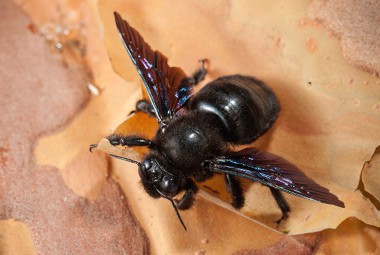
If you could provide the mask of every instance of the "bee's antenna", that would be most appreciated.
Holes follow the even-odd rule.
[[[167,199],[171,202],[174,209],[179,220],[181,224],[185,230],[186,232],[187,230],[187,229],[180,215],[173,199],[173,198],[170,197],[165,195],[157,189],[155,190],[163,197]]]
[[[141,167],[141,163],[137,161],[124,157],[118,156],[113,154],[109,154],[109,156],[122,160],[130,162],[135,164],[139,166],[137,167]]]

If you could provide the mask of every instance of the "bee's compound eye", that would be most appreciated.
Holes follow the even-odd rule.
[[[148,179],[149,178],[148,176],[148,172],[150,172],[152,167],[153,163],[151,159],[144,159],[139,168],[139,174],[140,178],[144,179]]]
[[[150,182],[151,182],[155,183],[160,181],[161,177],[161,173],[160,166],[155,159],[149,158],[145,158],[141,164],[141,168],[139,168],[139,172],[140,178],[142,178]]]
[[[147,170],[148,170],[152,167],[153,163],[151,159],[145,159],[142,163],[144,169]]]
[[[163,176],[161,180],[160,181],[159,186],[160,184],[160,190],[166,195],[170,196],[174,196],[177,194],[178,186],[174,179],[171,179],[173,178],[167,176]]]

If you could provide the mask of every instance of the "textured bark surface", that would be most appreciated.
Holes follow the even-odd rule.
[[[380,58],[375,56],[380,56],[380,43],[379,45],[380,32],[379,28],[380,24],[380,16],[378,13],[380,6],[380,2],[375,0],[363,0],[359,1],[351,0],[347,1],[331,0],[313,0],[308,8],[308,13],[311,18],[319,20],[335,34],[340,38],[343,54],[347,61],[357,67],[365,70],[378,76],[380,73]]]
[[[147,253],[149,246],[144,233],[129,210],[122,191],[112,179],[107,178],[107,159],[99,152],[92,161],[86,161],[87,155],[79,155],[80,167],[75,162],[67,166],[67,171],[76,171],[76,178],[83,178],[82,186],[100,172],[101,188],[91,201],[70,190],[70,185],[66,185],[59,170],[53,166],[42,166],[36,165],[34,154],[34,146],[38,137],[51,132],[67,124],[88,100],[89,92],[86,86],[87,75],[80,66],[69,68],[65,66],[61,55],[52,52],[43,39],[28,29],[31,21],[13,1],[0,1],[0,46],[2,50],[0,58],[1,93],[0,122],[1,129],[0,136],[1,160],[0,175],[0,213],[1,225],[0,254],[7,254],[76,254],[140,254]],[[16,219],[24,224],[19,223],[20,227],[14,230],[9,219]],[[13,233],[20,236],[26,235],[25,240],[6,238]],[[82,172],[86,164],[92,171]],[[30,238],[36,247],[28,245]],[[28,231],[22,228],[29,229],[32,238],[27,236]],[[20,242],[24,247],[23,251]]]

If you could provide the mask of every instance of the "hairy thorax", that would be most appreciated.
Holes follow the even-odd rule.
[[[219,127],[220,121],[215,116],[203,114],[199,115],[195,113],[189,113],[178,118],[164,127],[159,129],[156,135],[155,143],[159,151],[164,154],[167,159],[178,168],[185,169],[190,169],[193,171],[201,170],[203,164],[205,160],[210,160],[216,156],[222,155],[225,151],[225,145],[223,138],[222,128]]]

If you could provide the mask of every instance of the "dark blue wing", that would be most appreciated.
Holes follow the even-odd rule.
[[[210,171],[219,172],[229,174],[240,177],[259,182],[267,186],[304,198],[324,203],[331,204],[341,207],[344,207],[344,203],[338,199],[335,195],[329,192],[329,190],[321,186],[308,177],[297,167],[281,157],[260,150],[252,147],[233,153],[228,156],[215,158],[210,165]]]
[[[141,35],[124,20],[121,17],[116,11],[115,14],[115,19],[119,34],[130,57],[142,79],[148,95],[151,102],[157,118],[159,122],[167,118],[171,118],[178,114],[183,106],[188,100],[193,93],[192,86],[182,69],[178,67],[170,67],[167,62],[167,59],[161,52],[152,50],[150,46],[146,43]]]

